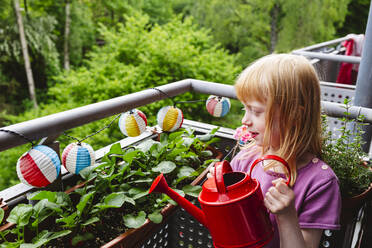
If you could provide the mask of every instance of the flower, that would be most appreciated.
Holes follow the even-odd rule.
[[[252,138],[251,134],[248,131],[247,126],[243,125],[243,126],[238,127],[235,131],[233,138],[237,140],[240,145],[243,145],[248,143]]]

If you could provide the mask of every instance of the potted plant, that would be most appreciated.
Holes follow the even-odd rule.
[[[324,140],[322,150],[322,159],[332,168],[339,180],[340,189],[342,198],[341,224],[347,224],[351,220],[365,200],[372,196],[372,173],[368,158],[368,154],[363,151],[362,146],[364,143],[361,136],[363,133],[362,126],[367,124],[363,124],[363,116],[359,116],[354,122],[349,116],[350,102],[349,98],[344,100],[345,108],[345,117],[339,119],[343,125],[337,131],[340,135],[332,135],[332,131],[328,130],[325,117],[323,119],[323,128]]]
[[[12,209],[7,219],[8,223],[1,227],[0,247],[39,247],[46,244],[50,247],[69,247],[82,244],[93,247],[101,246],[120,234],[124,232],[129,232],[131,238],[135,237],[132,233],[138,228],[149,230],[145,223],[149,223],[149,219],[154,223],[162,223],[163,215],[167,212],[164,208],[171,201],[168,197],[159,195],[148,195],[148,188],[155,177],[160,173],[166,174],[167,179],[180,194],[195,196],[200,192],[200,186],[193,186],[189,183],[201,174],[214,161],[213,152],[207,149],[209,144],[218,141],[214,137],[215,129],[209,134],[198,136],[190,129],[183,129],[169,134],[162,133],[158,141],[150,139],[143,142],[138,145],[122,150],[119,144],[113,145],[102,161],[94,166],[84,169],[80,174],[86,183],[81,184],[72,191],[62,192],[38,191],[28,196],[28,200],[37,201],[35,205],[21,203]],[[0,211],[0,218],[4,215]]]

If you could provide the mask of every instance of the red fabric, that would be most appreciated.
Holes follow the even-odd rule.
[[[353,84],[352,76],[352,72],[353,64],[349,63],[343,63],[345,62],[341,63],[340,70],[336,81],[337,83],[348,84]],[[354,40],[351,39],[346,41],[343,44],[346,49],[345,55],[349,55],[348,56],[353,54]]]

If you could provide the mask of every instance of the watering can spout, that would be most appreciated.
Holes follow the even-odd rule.
[[[153,182],[149,190],[150,195],[153,192],[163,193],[167,195],[172,199],[175,201],[198,221],[206,227],[208,228],[205,215],[202,210],[197,207],[180,195],[169,187],[165,179],[163,174],[160,174]]]

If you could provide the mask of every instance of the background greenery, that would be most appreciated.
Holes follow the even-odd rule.
[[[221,83],[232,84],[240,71],[252,61],[271,52],[288,52],[294,49],[353,33],[364,33],[369,7],[369,0],[316,0],[311,2],[303,0],[253,0],[249,1],[237,0],[226,1],[222,0],[176,0],[172,1],[156,0],[27,0],[21,1],[22,14],[35,82],[36,92],[39,108],[35,109],[30,101],[13,0],[0,0],[0,121],[3,126],[39,117],[187,78],[193,78]],[[233,101],[233,105],[229,115],[221,119],[213,118],[204,110],[203,103],[183,104],[179,106],[187,118],[218,124],[234,128],[240,123],[240,103]],[[28,149],[29,144],[0,153],[0,190],[18,182],[15,169],[16,162],[20,155]],[[115,126],[87,140],[95,149],[124,137]],[[68,39],[71,70],[64,70],[63,65],[64,50],[65,8],[67,2],[71,3],[71,30]],[[81,138],[99,129],[111,121],[113,117],[71,130],[69,134]],[[154,125],[156,113],[160,107],[171,103],[168,99],[141,108],[147,115],[150,125]],[[209,96],[188,93],[178,97],[174,100],[205,99]],[[62,148],[73,140],[61,135]]]

